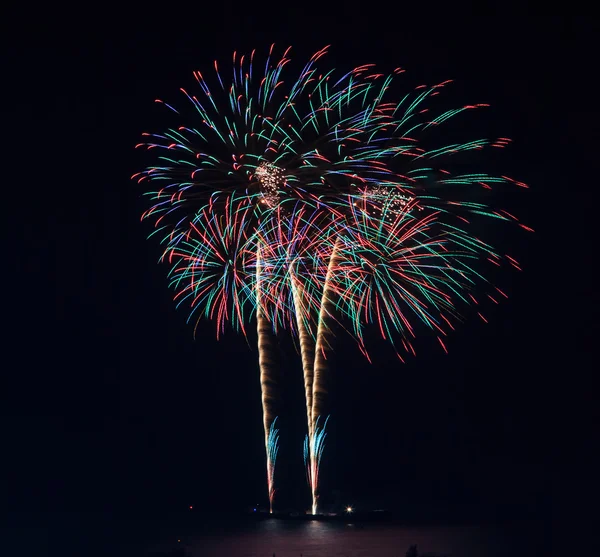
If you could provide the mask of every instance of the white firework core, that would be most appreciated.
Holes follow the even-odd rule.
[[[365,201],[365,212],[371,216],[375,216],[382,217],[381,211],[385,207],[385,213],[389,218],[393,218],[406,212],[414,201],[414,197],[400,193],[393,188],[379,186],[375,186],[367,189],[363,194]],[[413,205],[413,209],[421,210],[421,208]]]
[[[270,208],[274,208],[280,201],[279,187],[285,185],[285,177],[283,171],[279,168],[271,163],[267,162],[263,162],[256,168],[255,175],[260,184],[260,189],[262,198],[261,203],[266,205]]]

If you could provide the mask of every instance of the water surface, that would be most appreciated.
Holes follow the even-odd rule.
[[[197,524],[196,531],[193,524],[170,531],[155,532],[153,541],[144,545],[144,552],[135,554],[148,555],[184,548],[189,557],[308,557],[403,557],[410,545],[418,545],[419,554],[441,555],[456,557],[529,557],[540,554],[543,544],[541,533],[534,524],[520,524],[505,526],[418,526],[395,523],[354,523],[266,519],[262,520],[220,524]]]

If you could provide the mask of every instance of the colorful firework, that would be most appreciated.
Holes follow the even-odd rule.
[[[316,65],[328,49],[321,49],[287,84],[283,79],[290,63],[289,48],[275,61],[271,47],[263,71],[257,70],[254,51],[248,56],[233,55],[233,77],[227,81],[217,68],[212,85],[200,72],[193,72],[201,95],[182,90],[191,113],[158,100],[174,113],[178,122],[160,134],[145,134],[143,145],[157,155],[157,162],[133,178],[157,186],[147,193],[152,205],[141,218],[152,219],[165,247],[162,259],[172,263],[171,277],[178,301],[190,305],[193,315],[215,319],[219,337],[228,322],[246,335],[246,326],[256,312],[267,459],[277,397],[276,367],[272,356],[271,335],[286,327],[298,334],[304,375],[308,427],[307,466],[313,499],[313,512],[317,511],[318,469],[323,450],[318,423],[325,413],[327,389],[327,353],[331,348],[331,323],[349,321],[348,329],[368,358],[363,333],[365,325],[376,324],[382,336],[411,354],[418,324],[433,331],[440,343],[459,313],[455,303],[475,300],[469,290],[483,278],[473,264],[484,258],[497,265],[505,260],[518,268],[517,261],[496,251],[471,233],[470,218],[481,216],[517,223],[513,215],[473,199],[473,192],[488,193],[495,185],[527,186],[508,177],[483,173],[451,174],[452,157],[460,153],[508,145],[507,138],[425,146],[435,128],[465,112],[488,105],[467,105],[431,116],[424,103],[451,82],[418,87],[399,101],[388,100],[395,77],[404,71],[397,68],[388,76],[365,64],[335,78],[333,70],[319,70]],[[273,476],[269,471],[269,498],[272,503]],[[439,167],[445,156],[449,168]]]
[[[447,328],[453,328],[451,321],[459,316],[454,304],[458,300],[468,303],[468,291],[483,278],[472,266],[484,255],[500,258],[491,247],[454,226],[439,221],[439,212],[413,214],[410,202],[403,210],[395,212],[390,219],[377,219],[377,226],[372,223],[373,218],[365,212],[354,210],[350,219],[353,233],[339,237],[334,248],[339,254],[328,282],[354,327],[353,333],[361,342],[364,325],[376,324],[382,337],[394,343],[394,338],[400,337],[405,352],[415,352],[410,342],[415,336],[415,320],[421,322],[434,332],[444,347],[440,335],[445,336]]]
[[[227,324],[244,332],[248,317],[244,314],[255,306],[255,296],[250,275],[251,270],[248,261],[255,258],[246,252],[250,233],[248,221],[252,218],[252,207],[248,201],[237,199],[232,195],[221,200],[221,206],[217,209],[212,205],[201,208],[190,222],[190,228],[177,244],[165,251],[163,257],[172,264],[170,272],[171,286],[177,290],[175,298],[179,305],[188,305],[191,309],[190,318],[198,312],[201,316],[215,320],[217,324],[217,339],[224,332]]]

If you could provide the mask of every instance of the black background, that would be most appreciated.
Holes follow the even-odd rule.
[[[291,45],[298,60],[331,43],[327,64],[344,69],[374,61],[386,71],[406,67],[406,88],[455,78],[447,103],[489,102],[493,107],[472,125],[487,137],[508,136],[515,141],[498,160],[503,170],[532,186],[507,202],[537,232],[512,235],[509,244],[525,271],[504,273],[497,282],[511,297],[497,307],[486,307],[487,325],[474,316],[448,340],[448,357],[433,342],[420,344],[418,357],[401,366],[389,347],[378,344],[370,367],[345,336],[338,336],[330,440],[322,468],[324,499],[332,500],[337,489],[343,503],[389,505],[527,514],[550,508],[555,493],[587,490],[594,480],[597,421],[593,348],[597,322],[595,189],[597,185],[598,118],[592,48],[599,24],[582,18],[475,17],[446,20],[412,19],[399,11],[352,11],[257,15],[225,8],[192,16],[179,7],[171,14],[148,8],[128,25],[115,15],[66,25],[61,15],[26,25],[27,35],[15,31],[4,48],[11,77],[4,85],[9,96],[3,107],[6,130],[3,209],[7,226],[4,260],[5,346],[1,412],[7,510],[76,511],[143,509],[239,509],[267,501],[256,349],[231,331],[217,343],[212,322],[201,322],[195,341],[185,313],[174,308],[163,267],[156,264],[159,250],[138,220],[143,208],[140,189],[128,178],[143,167],[143,156],[132,148],[160,117],[155,97],[181,102],[178,87],[193,86],[192,70],[210,68],[215,57],[227,64],[232,52]],[[278,476],[282,504],[308,506],[301,457],[304,420],[300,363],[289,341],[280,340],[288,386]]]

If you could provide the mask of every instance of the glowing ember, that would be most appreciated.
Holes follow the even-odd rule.
[[[261,203],[266,205],[270,208],[274,208],[279,202],[280,198],[279,191],[279,187],[285,184],[285,178],[282,170],[271,163],[263,162],[257,168],[255,174],[260,184],[261,195],[262,195]]]

